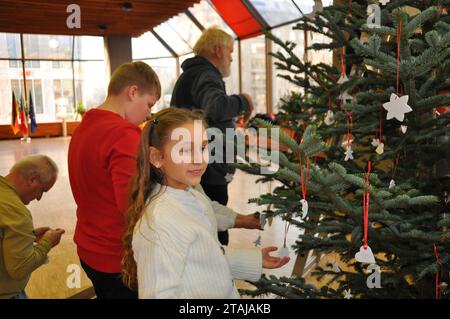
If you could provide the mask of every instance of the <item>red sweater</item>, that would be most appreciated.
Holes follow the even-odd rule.
[[[68,169],[71,188],[77,207],[77,222],[74,237],[80,259],[91,267],[98,271],[109,273],[119,273],[121,269],[121,260],[123,248],[122,242],[125,220],[124,215],[127,209],[129,184],[132,176],[136,170],[136,160],[141,131],[139,127],[127,121],[117,114],[108,111],[93,109],[86,113],[80,125],[73,134],[69,147],[68,160]]]

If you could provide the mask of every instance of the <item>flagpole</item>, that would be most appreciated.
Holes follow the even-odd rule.
[[[27,102],[27,94],[26,75],[25,67],[24,50],[24,46],[23,35],[24,34],[20,33],[21,50],[21,54],[22,60],[21,58],[22,66],[23,80],[24,90],[25,100],[23,108],[26,108]],[[31,138],[29,137],[29,133],[28,112],[25,112],[25,117],[27,125],[27,131],[26,135],[21,138],[21,141],[24,141],[28,143],[31,142]]]

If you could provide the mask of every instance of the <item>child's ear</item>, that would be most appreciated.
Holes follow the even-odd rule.
[[[162,155],[160,151],[156,147],[150,146],[149,158],[149,162],[154,166],[159,169],[162,165]]]
[[[129,100],[133,100],[133,98],[137,95],[138,91],[138,89],[137,85],[132,85],[128,87],[127,92],[127,96]]]

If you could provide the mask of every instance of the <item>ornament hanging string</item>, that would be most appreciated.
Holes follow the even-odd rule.
[[[402,25],[402,20],[400,16],[400,18],[397,33],[397,63],[396,88],[396,92],[397,96],[399,96],[400,76],[400,57],[401,45]]]
[[[303,172],[302,159],[300,155],[300,172],[301,186],[303,199],[306,200],[307,190],[307,186],[310,174],[309,163],[309,159],[310,158],[306,157],[306,169],[307,170],[305,178]]]
[[[442,299],[441,290],[440,292],[439,285],[439,269],[441,269],[441,274],[442,272],[442,264],[440,258],[439,258],[436,245],[435,244],[433,245],[435,257],[436,258],[436,262],[438,265],[438,271],[436,272],[435,279],[435,298],[438,299]]]
[[[286,248],[287,235],[289,230],[290,224],[290,223],[286,221],[285,224],[285,232],[284,236],[283,247]]]
[[[345,47],[344,45],[341,49],[341,76],[346,76],[346,72],[345,57]]]
[[[351,113],[350,113],[344,109],[344,113],[348,116],[347,127],[347,144],[350,148],[351,144],[351,139],[352,133],[351,135],[353,121]]]
[[[368,219],[369,211],[369,207],[370,193],[364,189],[363,194],[363,211],[364,231],[364,249],[367,249],[368,245],[368,224],[369,220]],[[366,174],[366,188],[368,188],[370,184],[369,182],[369,178],[371,170],[371,163],[369,160],[368,164],[368,168]]]

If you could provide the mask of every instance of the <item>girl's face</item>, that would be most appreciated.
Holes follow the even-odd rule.
[[[159,163],[152,163],[156,167],[160,166],[168,186],[180,189],[184,189],[189,186],[194,186],[200,184],[201,178],[207,168],[208,162],[208,150],[207,148],[208,140],[206,139],[205,128],[200,120],[195,123],[191,121],[171,131],[171,137],[164,145]],[[177,132],[183,132],[182,136]]]

